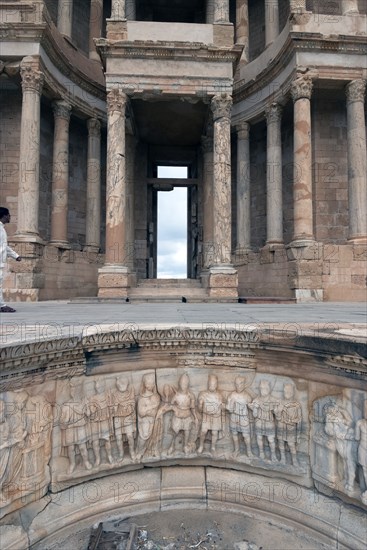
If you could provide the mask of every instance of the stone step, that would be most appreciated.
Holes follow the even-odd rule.
[[[201,288],[201,281],[198,279],[140,279],[137,284],[137,288],[147,287],[152,288],[152,287],[163,288],[171,287],[176,288],[188,287],[197,288]]]
[[[239,303],[248,304],[293,304],[297,303],[295,298],[276,297],[258,296],[241,296],[237,299]]]
[[[179,288],[165,287],[139,287],[135,288],[131,288],[127,294],[132,297],[141,296],[168,296],[177,297],[181,298],[181,296],[201,297],[205,297],[207,294],[205,290],[201,288],[197,288],[183,287]]]

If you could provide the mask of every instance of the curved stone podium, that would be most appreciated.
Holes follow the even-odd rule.
[[[118,331],[91,329],[83,336],[8,346],[1,349],[0,445],[1,485],[1,534],[4,548],[46,548],[55,540],[112,516],[130,517],[148,512],[190,508],[247,514],[308,532],[321,543],[337,542],[340,548],[365,548],[367,497],[367,399],[365,346],[363,340],[345,335],[318,334],[244,327],[222,330],[218,328],[174,327],[158,329],[140,328],[130,325]]]

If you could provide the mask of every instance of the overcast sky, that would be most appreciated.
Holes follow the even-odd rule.
[[[176,187],[172,192],[158,192],[158,261],[157,278],[187,278],[187,187]],[[166,167],[159,167],[158,173],[158,177],[186,177],[186,169],[182,169]]]

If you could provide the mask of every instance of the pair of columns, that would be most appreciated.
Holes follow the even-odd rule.
[[[293,176],[294,242],[306,242],[314,239],[313,222],[311,114],[311,99],[313,84],[311,78],[302,76],[292,83],[291,93],[294,104],[294,145]],[[366,203],[367,183],[366,132],[364,113],[364,101],[366,86],[365,80],[355,80],[346,85],[347,104],[348,191],[349,201],[349,240],[357,243],[367,240],[367,207]],[[267,244],[283,244],[282,172],[281,121],[282,107],[274,102],[266,111],[267,129]],[[250,209],[250,167],[249,124],[244,122],[237,126],[238,138],[237,163],[237,249],[242,250],[249,249],[251,244]]]
[[[103,0],[91,0],[90,7],[89,32],[89,57],[92,59],[99,60],[99,56],[96,50],[93,38],[100,38],[102,33],[103,13]],[[72,38],[73,12],[73,0],[58,0],[57,25],[59,32],[70,39]]]
[[[22,106],[19,175],[18,206],[18,223],[16,239],[27,242],[41,242],[38,225],[39,199],[40,131],[40,103],[44,79],[42,72],[38,70],[38,62],[31,57],[23,59],[20,70],[21,74],[23,98]],[[54,131],[52,179],[51,243],[64,249],[69,247],[67,235],[69,168],[69,127],[71,112],[71,107],[65,100],[58,100],[53,103],[54,121]],[[86,248],[99,250],[100,246],[100,122],[96,119],[89,119],[87,123],[88,129],[87,205],[86,238]]]

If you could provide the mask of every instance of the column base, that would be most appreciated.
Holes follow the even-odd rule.
[[[61,241],[55,240],[51,240],[49,243],[49,245],[62,249],[67,250],[71,249],[71,246],[69,242],[60,240]]]
[[[298,303],[322,302],[323,302],[323,289],[296,289],[294,291],[297,304]]]
[[[88,252],[95,254],[99,253],[100,249],[100,246],[96,245],[85,245],[83,249],[83,251]]]
[[[265,250],[273,251],[284,248],[284,246],[285,246],[283,241],[267,241],[262,249]]]
[[[209,271],[207,282],[208,288],[208,293],[210,297],[224,299],[238,299],[238,274],[236,269],[230,265],[218,266],[212,266]]]
[[[43,245],[43,246],[47,244],[40,236],[39,234],[35,233],[15,233],[15,235],[10,239],[14,242],[23,243],[33,243]]]
[[[348,244],[363,244],[361,245],[367,244],[367,236],[354,236],[356,237],[352,237],[348,238]]]
[[[126,266],[106,265],[98,270],[98,297],[105,298],[127,298],[132,274],[131,274]]]

